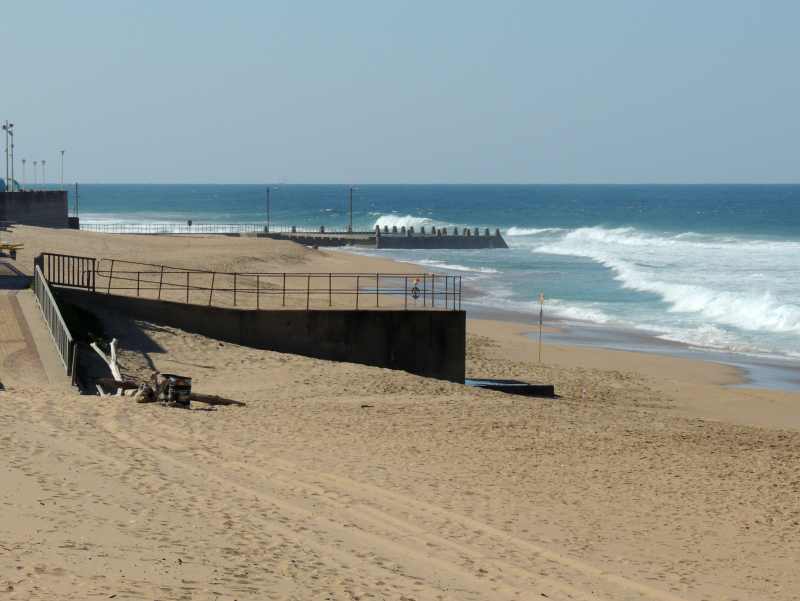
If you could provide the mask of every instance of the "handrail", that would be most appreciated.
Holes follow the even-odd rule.
[[[275,234],[292,232],[292,226],[276,225],[267,225],[263,223],[198,223],[194,224],[162,222],[158,223],[100,223],[82,222],[79,230],[100,233],[138,234],[200,234],[211,233],[226,234],[249,233],[268,233]]]
[[[462,277],[458,275],[407,272],[395,273],[353,272],[224,272],[202,269],[169,266],[119,259],[95,258],[42,252],[35,261],[49,285],[83,288],[91,292],[99,291],[141,297],[151,295],[157,299],[197,304],[261,309],[270,307],[270,299],[280,297],[279,301],[272,300],[272,308],[340,308],[344,309],[393,308],[430,310],[460,310],[462,298]]]
[[[41,253],[35,261],[41,268],[46,280],[51,284],[63,286],[82,288],[94,291],[95,283],[96,259],[92,257],[79,256],[54,253]]]
[[[114,259],[98,259],[96,272],[97,289],[104,292],[157,298],[194,304],[257,308],[267,308],[271,298],[280,297],[279,301],[272,301],[275,307],[338,308],[352,309],[383,308],[461,310],[462,277],[458,275],[404,272],[400,273],[352,272],[227,272],[167,266]]]
[[[60,311],[49,285],[38,263],[34,268],[33,284],[36,299],[46,323],[52,339],[55,344],[62,362],[65,368],[67,375],[75,377],[75,342]]]

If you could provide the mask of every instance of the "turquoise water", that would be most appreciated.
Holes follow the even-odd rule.
[[[371,251],[429,268],[461,274],[476,293],[471,306],[538,313],[537,296],[544,292],[548,319],[585,321],[637,330],[664,340],[740,354],[800,360],[800,185],[606,186],[537,185],[521,186],[423,186],[377,185],[358,187],[354,193],[354,225],[359,230],[381,225],[500,227],[511,247],[508,251]],[[265,186],[241,185],[82,185],[79,210],[83,222],[156,222],[235,223],[265,222]],[[348,221],[348,187],[280,185],[271,192],[272,223],[305,227],[343,227]]]

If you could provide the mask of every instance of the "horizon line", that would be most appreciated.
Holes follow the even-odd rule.
[[[266,182],[203,182],[181,181],[156,182],[94,181],[74,181],[63,184],[65,188],[72,187],[76,184],[81,185],[165,185],[228,186],[339,186],[343,187],[374,186],[770,186],[800,186],[800,180],[797,181],[752,181],[732,182],[720,181],[698,182],[437,182],[315,182],[284,182],[280,181]],[[25,189],[36,189],[36,187],[61,187],[61,182],[38,183]]]

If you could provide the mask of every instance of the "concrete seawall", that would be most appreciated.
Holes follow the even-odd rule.
[[[0,221],[7,221],[27,225],[46,227],[64,228],[68,227],[68,208],[66,191],[45,190],[41,191],[31,191],[9,192],[0,193]]]
[[[99,308],[116,310],[133,318],[170,326],[240,345],[331,360],[344,361],[406,371],[414,374],[462,383],[465,376],[466,320],[464,311],[412,311],[390,310],[349,311],[333,310],[245,310],[203,306],[131,297],[93,293],[77,289],[55,288],[60,303],[74,304],[90,311]]]

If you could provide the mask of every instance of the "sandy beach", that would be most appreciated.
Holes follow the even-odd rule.
[[[362,365],[336,363],[241,347],[110,313],[100,315],[107,332],[120,338],[122,373],[142,376],[155,370],[191,374],[196,390],[236,398],[247,406],[188,411],[75,394],[37,374],[35,361],[24,373],[7,361],[0,365],[0,451],[6,459],[0,466],[0,593],[9,599],[652,599],[665,601],[719,599],[791,600],[800,597],[800,394],[730,386],[742,382],[740,371],[720,364],[647,354],[547,344],[540,365],[530,323],[468,320],[467,377],[513,378],[556,385],[557,399],[521,398]],[[36,254],[46,251],[230,271],[410,271],[406,264],[254,238],[107,235],[19,226],[9,237],[26,245],[15,265],[29,274]],[[21,346],[34,334],[3,332]]]

